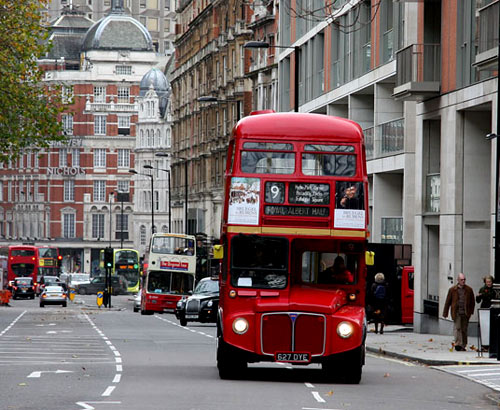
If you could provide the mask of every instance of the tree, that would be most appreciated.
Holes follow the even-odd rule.
[[[48,147],[52,141],[61,141],[66,139],[62,132],[62,126],[58,119],[58,115],[65,109],[59,86],[48,86],[43,83],[43,73],[37,65],[37,59],[44,56],[51,46],[47,40],[49,32],[42,24],[42,16],[41,11],[46,4],[48,0],[0,0],[0,162],[19,156],[26,148],[37,149]]]

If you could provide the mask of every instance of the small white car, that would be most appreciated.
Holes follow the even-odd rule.
[[[44,307],[48,304],[61,304],[63,308],[67,306],[67,297],[68,299],[67,292],[60,286],[46,286],[40,296],[40,307]]]
[[[133,310],[134,312],[138,312],[140,311],[141,303],[141,292],[138,292],[134,297],[134,305]]]

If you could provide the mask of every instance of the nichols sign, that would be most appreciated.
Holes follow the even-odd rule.
[[[73,176],[85,174],[85,170],[83,168],[79,167],[49,167],[48,170],[48,175],[62,175],[66,176],[68,175]]]

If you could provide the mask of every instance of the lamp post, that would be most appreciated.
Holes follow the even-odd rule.
[[[109,246],[111,249],[112,245],[111,246],[112,239],[112,203],[111,201],[113,197],[114,193],[115,192],[110,192],[109,201]]]
[[[185,201],[184,217],[185,221],[185,232],[187,235],[188,231],[188,159],[183,157],[178,156],[169,154],[170,153],[156,153],[155,156],[160,157],[169,157],[177,160],[184,161],[184,169],[185,185],[184,189],[185,197],[184,203]],[[170,190],[169,192],[169,199],[170,197]]]
[[[170,170],[161,168],[155,168],[152,166],[147,164],[143,166],[145,169],[149,169],[153,170],[154,169],[166,172],[168,176],[168,232],[171,233],[171,183]]]
[[[296,46],[270,45],[270,43],[262,41],[248,41],[242,46],[245,48],[271,48],[269,47],[288,49],[293,49],[295,56],[295,62],[294,67],[295,71],[294,76],[294,111],[297,112],[299,111],[299,55],[300,47]]]
[[[235,99],[218,99],[218,98],[214,96],[210,96],[206,95],[208,96],[200,96],[197,100],[198,102],[205,103],[213,102],[218,103],[225,103],[232,102],[236,103],[237,115],[237,120],[241,119],[240,101]]]
[[[151,221],[152,225],[151,230],[151,234],[154,234],[155,230],[154,225],[154,190],[153,175],[151,174],[145,174],[137,172],[135,169],[130,169],[129,172],[133,174],[146,176],[150,178],[151,180]]]

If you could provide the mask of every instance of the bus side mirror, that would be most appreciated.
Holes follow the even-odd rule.
[[[365,262],[367,266],[373,266],[374,264],[374,262],[375,252],[371,251],[366,251],[365,254]]]
[[[223,245],[214,245],[213,248],[213,258],[216,259],[223,259],[224,256]]]

